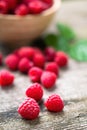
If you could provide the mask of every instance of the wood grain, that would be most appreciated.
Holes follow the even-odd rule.
[[[17,109],[19,105],[25,98],[25,93],[24,93],[27,87],[31,84],[30,80],[27,76],[22,74],[18,72],[14,72],[15,78],[14,84],[13,86],[8,88],[9,89],[1,89],[0,87],[0,130],[87,130],[87,63],[83,63],[77,62],[71,59],[70,58],[68,67],[60,70],[60,74],[58,79],[54,88],[49,90],[44,89],[44,95],[43,99],[44,100],[40,102],[41,111],[39,116],[36,120],[32,121],[25,120],[20,117],[17,112]],[[58,94],[63,98],[65,105],[63,112],[57,113],[51,113],[46,110],[43,105],[43,101],[49,96],[50,95],[54,93]],[[82,4],[81,3],[85,5],[87,1],[85,0],[86,1],[71,2],[72,6],[71,11],[68,13],[67,10],[70,3],[69,1],[63,3],[63,6],[64,10],[60,11],[59,17],[60,21],[64,19],[68,23],[71,17],[70,13],[72,14],[72,11],[75,12],[77,11],[76,5],[80,6]],[[84,21],[86,22],[87,17],[83,17],[83,15],[86,9],[86,6],[85,6],[80,11],[79,9],[77,14],[75,14],[75,18],[78,17]],[[80,21],[73,21],[71,20],[74,26],[74,27],[78,25],[79,27],[85,31],[85,36],[82,32],[82,36],[86,37],[87,32],[86,34],[87,28],[86,30],[87,25],[79,26],[81,25]],[[55,18],[58,19],[58,17]],[[68,19],[65,18],[68,17]],[[65,11],[65,16],[64,14]],[[78,28],[77,31],[78,33]]]

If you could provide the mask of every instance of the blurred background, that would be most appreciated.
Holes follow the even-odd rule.
[[[56,15],[54,20],[50,27],[50,31],[54,30],[55,23],[54,25],[53,23],[57,22],[61,22],[71,26],[76,32],[78,36],[83,38],[87,38],[87,0],[62,0],[62,2],[61,7],[59,11]]]

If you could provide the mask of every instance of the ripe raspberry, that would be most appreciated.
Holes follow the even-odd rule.
[[[47,47],[44,52],[45,52],[45,56],[47,61],[53,61],[56,53],[57,52],[53,49],[55,48],[49,47]]]
[[[56,53],[55,59],[54,59],[57,64],[61,67],[66,66],[68,62],[68,58],[67,54],[63,53],[65,52],[60,51]]]
[[[60,96],[55,94],[50,96],[49,97],[47,100],[47,102],[46,100],[44,104],[48,110],[54,112],[59,112],[63,110],[64,106],[64,104]]]
[[[26,58],[22,58],[19,63],[18,66],[18,70],[19,68],[20,72],[24,73],[28,73],[28,71],[31,67],[31,62]]]
[[[34,53],[35,53],[33,48],[31,47],[23,47],[19,49],[19,53],[18,53],[21,58],[25,57],[31,60],[33,59]]]
[[[59,67],[56,62],[51,62],[49,63],[45,66],[45,70],[47,71],[54,72],[57,76],[59,73]]]
[[[51,6],[52,6],[53,2],[53,0],[41,0],[44,2]]]
[[[43,68],[45,64],[45,59],[44,55],[40,54],[35,54],[33,59],[34,65],[38,67]]]
[[[3,87],[8,86],[12,84],[14,80],[14,75],[10,72],[6,70],[2,70],[1,72],[0,70],[0,83],[1,87]]]
[[[37,101],[40,101],[41,100],[43,95],[43,91],[42,87],[39,83],[35,83],[31,85],[30,85],[28,89],[26,91],[26,95],[29,97],[33,98]]]
[[[3,57],[1,53],[0,54],[0,66],[2,63],[2,57]]]
[[[6,1],[8,6],[9,10],[14,10],[17,4],[17,0],[3,0]]]
[[[8,9],[7,3],[5,1],[1,0],[0,3],[0,14],[4,14],[7,13]]]
[[[29,14],[28,13],[28,9],[26,5],[22,4],[16,8],[15,13],[17,15],[21,15],[21,16]]]
[[[29,76],[33,83],[34,82],[40,82],[40,79],[43,71],[41,71],[43,70],[37,67],[32,67],[29,71],[28,76],[29,74]]]
[[[16,55],[12,54],[11,54],[7,56],[5,60],[5,63],[9,69],[13,70],[17,70],[19,61],[19,59]]]
[[[43,10],[43,3],[40,1],[38,0],[34,1],[36,0],[29,2],[28,5],[29,11],[33,14],[37,14],[42,12]]]
[[[34,1],[38,1],[36,0],[23,0],[24,3],[27,4],[30,2]]]
[[[28,98],[19,106],[18,111],[18,112],[23,118],[32,120],[37,118],[39,114],[40,110],[40,108],[36,101],[33,99],[29,97],[30,98]]]
[[[55,82],[57,77],[55,73],[47,71],[43,72],[43,73],[41,77],[41,82],[45,88],[50,88],[54,86]]]
[[[36,53],[41,54],[42,54],[42,52],[39,48],[35,47],[34,50],[35,50],[35,54],[38,54]]]

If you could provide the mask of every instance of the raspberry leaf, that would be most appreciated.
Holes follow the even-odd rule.
[[[74,40],[76,37],[76,35],[74,31],[68,26],[60,23],[58,23],[57,26],[58,31],[60,35],[64,38],[69,41]]]
[[[48,34],[45,38],[45,43],[49,46],[53,46],[55,48],[57,42],[58,36],[55,34],[50,34],[52,33]]]
[[[87,61],[87,40],[83,39],[85,40],[80,40],[75,43],[76,44],[71,45],[70,49],[69,54],[72,58],[78,61]]]

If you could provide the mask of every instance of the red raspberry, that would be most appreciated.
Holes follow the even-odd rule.
[[[14,80],[14,75],[10,72],[6,70],[2,70],[1,72],[0,70],[0,83],[1,87],[3,87],[8,86],[12,84]]]
[[[28,3],[28,5],[29,11],[33,14],[37,14],[42,12],[43,10],[43,3],[39,0],[35,0]]]
[[[43,71],[41,71],[43,70],[37,67],[33,67],[29,70],[29,74],[28,74],[30,78],[33,82],[40,82],[40,79]]]
[[[57,76],[59,73],[59,67],[56,62],[51,62],[49,63],[45,66],[45,70],[47,71],[54,72]]]
[[[28,89],[26,91],[26,95],[29,97],[33,98],[37,101],[40,101],[41,100],[43,95],[43,91],[42,87],[39,83],[35,83],[31,85],[30,85]]]
[[[45,56],[47,61],[53,61],[56,53],[57,52],[53,49],[55,48],[49,47],[48,46],[45,50]]]
[[[30,98],[26,99],[20,106],[19,105],[18,112],[23,118],[32,120],[37,118],[39,114],[40,110],[40,108],[36,101],[33,99],[29,97]]]
[[[17,70],[19,61],[19,59],[15,54],[11,54],[7,56],[5,60],[5,63],[9,69],[13,70]]]
[[[53,0],[41,0],[46,3],[50,6],[54,5],[53,4]]]
[[[8,9],[7,3],[5,1],[1,0],[0,3],[0,14],[4,14],[7,13]]]
[[[0,66],[2,63],[2,57],[3,57],[1,53],[0,54]]]
[[[28,73],[28,71],[31,67],[31,62],[26,58],[22,58],[19,63],[18,66],[18,70],[19,68],[20,72],[24,73]]]
[[[8,6],[9,10],[14,10],[17,4],[17,0],[3,0],[6,1]]]
[[[48,97],[50,98],[46,99],[48,100],[44,102],[46,103],[44,103],[46,107],[49,111],[55,112],[59,112],[63,110],[64,106],[64,104],[60,96],[55,94]]]
[[[44,55],[40,54],[35,54],[33,59],[34,65],[39,67],[42,68],[44,67],[45,63],[45,59]]]
[[[55,59],[54,59],[57,64],[61,67],[66,66],[68,62],[68,58],[67,54],[63,53],[65,52],[60,51],[56,53]]]
[[[41,54],[42,54],[42,52],[39,48],[35,47],[34,50],[35,50],[35,54],[38,54],[36,53]]]
[[[24,3],[27,4],[30,2],[34,1],[38,1],[36,0],[23,0]]]
[[[57,77],[55,73],[47,71],[43,72],[43,73],[41,77],[41,82],[45,88],[50,88],[54,86],[55,82]]]
[[[19,53],[18,53],[21,58],[25,57],[31,60],[32,60],[33,57],[35,52],[33,48],[31,47],[23,47],[19,49]]]
[[[26,5],[22,4],[16,8],[15,13],[17,15],[21,15],[21,16],[29,14],[28,13],[28,9]]]

